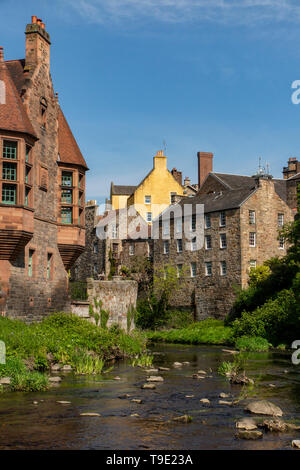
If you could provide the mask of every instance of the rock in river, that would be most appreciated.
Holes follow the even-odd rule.
[[[300,449],[300,440],[293,440],[292,443],[292,447]]]
[[[241,430],[237,432],[235,436],[239,439],[256,440],[261,439],[263,436],[262,432],[258,431],[253,431]]]
[[[164,381],[163,377],[159,376],[151,376],[147,378],[147,382],[162,382]]]
[[[179,417],[173,418],[173,421],[181,422],[185,423],[189,423],[192,422],[192,417],[188,415],[184,415]]]
[[[53,383],[57,383],[61,382],[62,379],[60,377],[56,376],[52,377],[49,377],[49,382]]]
[[[0,385],[10,385],[11,381],[12,380],[8,377],[2,377],[4,378],[0,378]]]
[[[89,413],[81,413],[80,416],[87,417],[98,417],[102,416],[98,413],[91,413],[87,412]]]
[[[154,383],[147,383],[145,384],[144,384],[140,387],[143,389],[148,389],[152,390],[157,388],[156,387]]]
[[[178,362],[174,362],[173,365],[175,368],[182,367],[182,363]]]
[[[202,398],[204,399],[200,399],[200,402],[204,404],[210,404],[210,400],[206,398]]]
[[[252,418],[244,418],[236,422],[236,428],[241,429],[243,429],[249,431],[256,429],[257,429],[257,426],[255,420]]]
[[[138,404],[142,404],[144,402],[140,399],[132,399],[131,402]]]
[[[161,371],[169,371],[170,369],[171,368],[163,367],[158,367],[158,370]]]
[[[221,392],[223,393],[220,393],[219,397],[223,399],[225,398],[229,398],[230,396],[230,394],[228,394]]]
[[[282,416],[283,414],[282,410],[277,406],[270,402],[265,400],[261,400],[263,401],[257,401],[251,402],[245,407],[245,411],[248,411],[254,414],[268,415],[275,416]]]

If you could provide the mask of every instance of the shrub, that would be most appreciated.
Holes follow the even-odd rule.
[[[237,349],[241,351],[268,351],[270,345],[267,340],[261,337],[256,336],[254,337],[242,336],[236,340],[235,345],[236,349]]]

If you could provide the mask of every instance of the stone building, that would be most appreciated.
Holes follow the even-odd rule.
[[[49,312],[64,310],[68,304],[68,270],[84,249],[85,241],[85,174],[87,166],[61,109],[54,91],[50,71],[50,37],[42,21],[33,15],[31,23],[27,25],[25,34],[26,38],[25,59],[4,61],[2,47],[0,51],[0,162],[1,166],[0,211],[0,261],[1,313],[8,316],[24,318],[28,321],[40,318]]]
[[[174,206],[170,208],[170,222],[163,221],[161,216],[158,220],[160,238],[154,241],[153,259],[155,272],[163,272],[164,266],[171,265],[176,267],[178,275],[185,278],[179,291],[172,296],[172,305],[184,308],[194,308],[197,320],[210,316],[223,318],[229,312],[235,297],[235,287],[246,287],[250,269],[275,256],[280,257],[286,255],[286,247],[282,239],[278,239],[278,229],[285,223],[293,220],[293,213],[287,202],[287,185],[285,180],[274,179],[269,175],[262,172],[252,177],[217,173],[212,173],[212,157],[207,161],[207,154],[204,155],[204,162],[200,161],[203,156],[198,154],[199,162],[199,191],[196,197],[182,199],[178,204],[183,213],[186,205],[191,205],[192,214],[190,218],[188,233],[182,229],[184,221],[181,215],[174,216]],[[196,204],[204,205],[204,217],[202,226],[196,227]],[[210,171],[206,175],[202,173],[206,171]],[[186,269],[187,275],[183,274]]]

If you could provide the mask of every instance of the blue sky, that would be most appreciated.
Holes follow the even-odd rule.
[[[281,177],[282,167],[290,156],[300,157],[299,147],[300,107],[291,103],[292,82],[300,78],[300,0],[39,0],[0,0],[0,44],[4,47],[5,59],[24,58],[24,30],[32,15],[42,18],[52,39],[51,68],[55,89],[59,94],[60,103],[90,168],[87,179],[87,198],[102,201],[109,193],[110,182],[117,184],[137,184],[151,168],[153,156],[166,140],[169,170],[175,167],[197,182],[196,151],[210,151],[214,153],[214,171],[251,175],[256,171],[259,157],[270,164],[272,175]]]

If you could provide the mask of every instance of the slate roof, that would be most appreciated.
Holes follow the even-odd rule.
[[[0,62],[0,81],[4,82],[5,86],[5,103],[0,104],[0,129],[10,131],[18,132],[30,135],[37,138],[36,134],[26,112],[18,91],[13,80],[6,62]]]
[[[288,181],[292,180],[296,180],[300,179],[300,173],[297,173],[297,174],[289,178],[288,177]]]
[[[137,187],[137,186],[118,185],[116,185],[112,184],[112,195],[129,195],[133,194]]]
[[[60,162],[73,164],[81,166],[88,170],[87,165],[75,139],[69,126],[63,113],[60,108],[58,116],[58,142]]]

